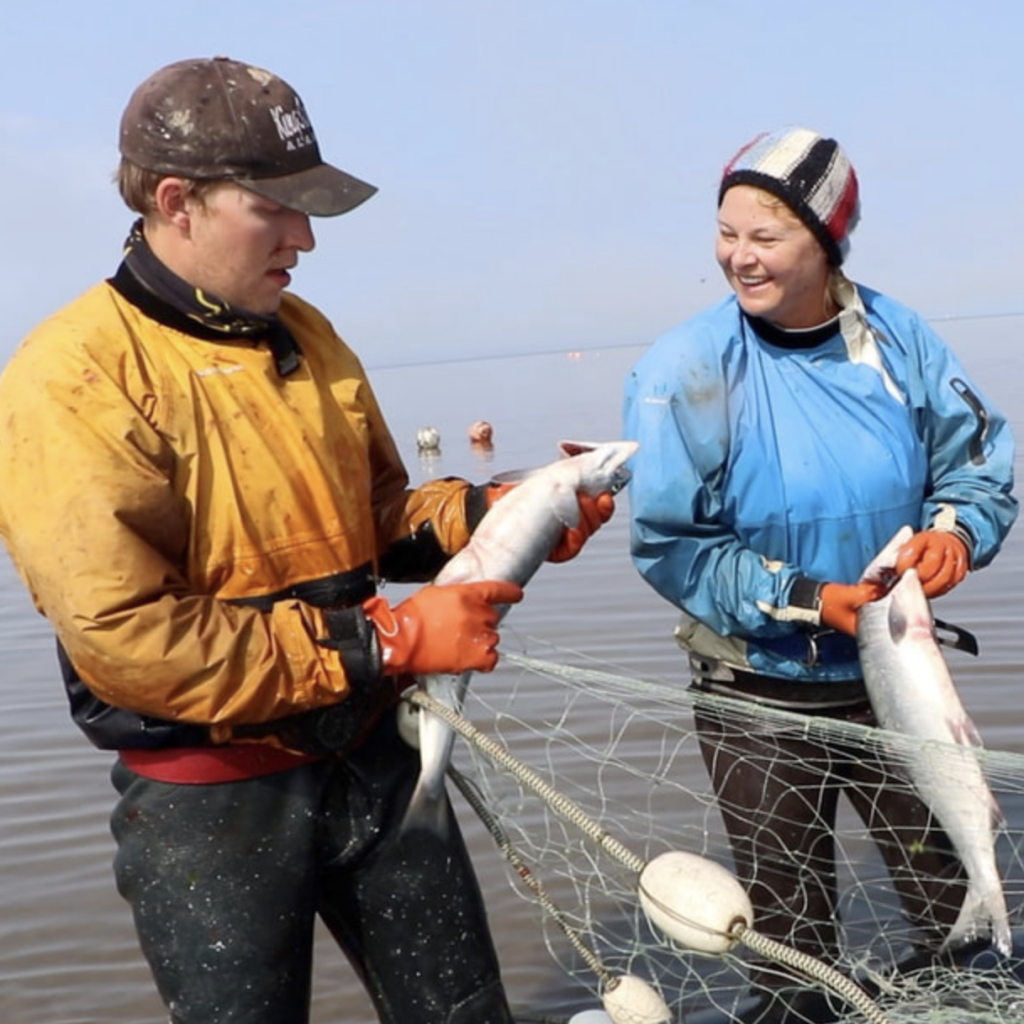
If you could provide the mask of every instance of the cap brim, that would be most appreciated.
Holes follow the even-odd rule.
[[[321,165],[287,176],[267,178],[235,178],[240,185],[285,207],[313,216],[328,217],[346,213],[363,203],[377,192],[377,187],[369,184],[328,164]]]

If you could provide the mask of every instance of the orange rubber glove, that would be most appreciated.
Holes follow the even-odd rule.
[[[883,597],[887,588],[881,583],[869,582],[848,585],[835,583],[827,583],[822,586],[819,594],[821,622],[835,630],[854,636],[857,630],[857,610],[865,604]]]
[[[548,562],[557,563],[564,562],[576,557],[592,534],[611,518],[615,510],[614,496],[609,492],[603,492],[594,497],[584,492],[578,492],[580,515],[578,523],[575,527],[566,527],[547,558]]]
[[[611,518],[615,510],[615,501],[611,492],[603,492],[594,497],[584,492],[577,492],[580,512],[579,521],[575,527],[565,527],[546,560],[553,563],[565,562],[577,556],[588,539],[606,522]],[[486,493],[488,510],[517,484],[496,484],[488,487]]]
[[[966,577],[970,563],[970,556],[966,543],[957,535],[947,531],[925,530],[917,533],[898,551],[896,571],[899,575],[911,568],[916,569],[925,594],[929,598],[938,597],[950,591]]]
[[[518,603],[523,597],[522,587],[514,583],[498,581],[484,581],[474,583],[426,586],[392,608],[385,599],[376,596],[363,603],[362,610],[375,628],[381,652],[382,671],[385,676],[408,674],[457,674],[469,670],[489,672],[497,665],[498,624],[500,613],[496,606]]]

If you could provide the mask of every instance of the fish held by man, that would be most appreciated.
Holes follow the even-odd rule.
[[[433,581],[437,585],[493,580],[508,581],[525,586],[546,559],[564,529],[577,525],[579,514],[578,492],[583,492],[595,497],[602,492],[618,492],[630,478],[626,463],[639,446],[634,442],[620,441],[600,443],[560,441],[561,458],[545,466],[527,472],[501,474],[493,482],[517,484],[490,508],[477,527],[468,545],[450,560]],[[446,834],[448,807],[443,781],[454,741],[454,731],[437,716],[417,709],[415,716],[418,732],[414,742],[420,749],[421,771],[403,822],[403,831],[421,827],[442,835]],[[457,711],[461,708],[473,672],[456,675],[431,675],[418,680],[418,685],[434,698]],[[411,706],[404,702],[398,710],[407,717]]]
[[[881,728],[911,736],[916,741],[906,761],[912,784],[948,835],[967,873],[968,887],[961,911],[943,945],[950,949],[988,933],[999,952],[1011,954],[1012,938],[1002,881],[995,857],[995,838],[1004,820],[974,751],[982,746],[979,734],[961,702],[938,643],[930,607],[915,570],[908,570],[894,583],[885,596],[859,609],[857,636],[867,693]],[[913,533],[904,527],[865,570],[863,579],[891,580],[898,549]]]

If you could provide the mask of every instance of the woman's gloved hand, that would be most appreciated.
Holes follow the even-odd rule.
[[[577,492],[580,513],[578,524],[573,527],[566,526],[547,557],[547,561],[554,563],[564,562],[576,557],[590,537],[606,522],[611,518],[615,510],[615,501],[611,492],[603,492],[594,497],[585,492]],[[517,485],[513,484],[496,484],[488,487],[486,493],[488,510]]]
[[[908,542],[900,548],[897,556],[896,571],[900,575],[912,568],[916,569],[925,594],[929,598],[938,597],[950,591],[964,579],[970,567],[970,557],[967,545],[958,535],[948,531],[926,530],[914,534]]]
[[[564,562],[576,557],[590,537],[606,522],[611,518],[615,510],[614,496],[609,492],[603,492],[594,497],[584,492],[577,492],[580,510],[579,521],[575,527],[566,527],[547,558],[548,562],[557,563]]]
[[[881,582],[863,582],[856,584],[825,583],[821,588],[819,593],[821,622],[833,629],[856,637],[857,625],[857,610],[865,604],[884,596],[887,590]]]
[[[362,610],[375,629],[380,648],[383,675],[390,676],[406,674],[458,674],[465,671],[492,671],[497,663],[499,606],[519,603],[524,593],[516,583],[497,581],[483,581],[474,583],[426,586],[392,608],[384,598],[376,596],[363,603]]]

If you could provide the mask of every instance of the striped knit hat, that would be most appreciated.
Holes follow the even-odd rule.
[[[740,149],[725,167],[719,191],[719,204],[729,188],[736,185],[748,185],[760,188],[772,194],[788,205],[820,242],[832,266],[840,267],[849,250],[849,236],[859,219],[858,185],[856,175],[846,155],[835,140],[827,139],[808,129],[792,127],[761,134]]]

